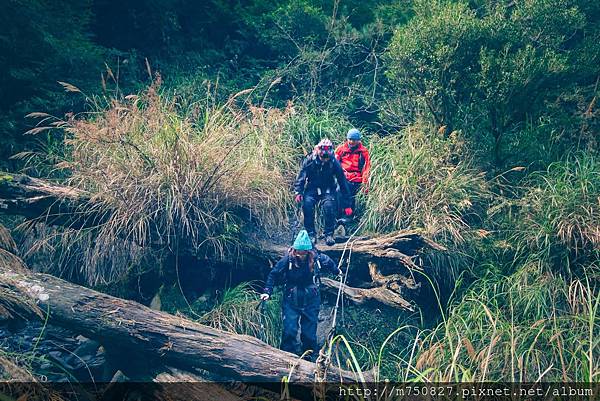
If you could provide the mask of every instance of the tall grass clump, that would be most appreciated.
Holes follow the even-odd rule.
[[[212,310],[200,317],[199,322],[224,331],[233,333],[251,335],[275,347],[279,345],[281,329],[281,305],[278,295],[266,302],[260,303],[257,292],[252,283],[242,283],[235,287],[225,290],[219,303]]]
[[[364,216],[368,229],[378,232],[386,232],[407,228],[423,230],[427,235],[448,244],[462,244],[465,240],[465,233],[469,231],[473,222],[478,220],[480,205],[485,202],[488,194],[487,184],[484,176],[473,169],[466,160],[458,161],[456,157],[461,145],[455,132],[448,138],[428,127],[414,126],[406,129],[399,134],[380,139],[372,140],[371,145],[372,169],[370,181],[370,191],[365,201],[366,212]]]
[[[502,244],[500,252],[484,254],[471,272],[473,282],[456,291],[457,296],[437,327],[416,338],[418,352],[403,364],[405,376],[437,381],[567,381],[590,382],[597,381],[600,371],[600,335],[598,280],[599,276],[600,172],[597,157],[588,153],[573,153],[558,161],[550,164],[546,171],[535,172],[522,180],[520,187],[513,187],[513,199],[503,199],[512,209],[505,209],[499,227],[492,235],[497,243]]]
[[[519,211],[510,222],[511,241],[514,245],[519,259],[536,260],[541,268],[549,268],[556,272],[569,274],[580,273],[581,267],[600,259],[600,164],[596,156],[585,153],[579,153],[568,156],[565,160],[552,163],[546,171],[532,174],[526,185],[526,190],[523,198],[519,200]]]
[[[293,107],[297,111],[288,119],[286,129],[292,136],[297,147],[302,150],[303,154],[309,154],[312,150],[312,146],[319,142],[323,138],[329,138],[335,144],[342,143],[345,139],[347,131],[353,126],[344,116],[328,109],[316,110],[310,109],[306,104],[300,104]]]
[[[159,78],[149,89],[137,95],[112,100],[109,106],[80,117],[75,116],[62,123],[68,156],[55,166],[69,173],[67,184],[90,193],[90,200],[79,213],[89,222],[84,230],[74,228],[58,234],[65,250],[75,243],[84,256],[83,273],[91,283],[113,279],[125,270],[137,255],[142,255],[151,245],[154,249],[161,246],[173,252],[182,246],[199,256],[214,260],[232,260],[240,254],[247,233],[275,229],[285,225],[291,200],[289,189],[297,168],[300,151],[290,132],[289,120],[297,113],[291,103],[286,109],[266,109],[243,102],[250,90],[237,93],[222,105],[210,101],[180,110],[177,96],[161,90]],[[117,268],[118,260],[126,261]]]
[[[407,377],[414,377],[434,381],[518,381],[522,382],[547,381],[593,382],[600,373],[600,355],[599,351],[600,317],[598,290],[591,277],[568,281],[550,272],[540,272],[536,267],[524,266],[513,276],[486,275],[472,285],[463,298],[452,306],[447,319],[436,328],[415,339],[418,345],[418,351],[412,359],[404,362],[402,372]]]

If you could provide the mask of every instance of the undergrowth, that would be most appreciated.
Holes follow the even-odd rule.
[[[100,101],[91,101],[92,112],[59,120],[39,112],[40,126],[31,131],[59,130],[65,137],[65,155],[53,166],[66,177],[65,184],[90,193],[90,201],[79,212],[77,223],[63,230],[51,230],[31,251],[50,250],[58,261],[54,269],[64,276],[83,275],[90,284],[112,281],[141,259],[150,248],[176,253],[181,249],[191,249],[200,258],[216,261],[233,261],[242,258],[246,240],[260,232],[275,232],[288,226],[288,212],[292,207],[290,189],[300,160],[321,136],[335,134],[342,122],[326,112],[311,112],[301,105],[295,106],[290,102],[285,109],[263,108],[247,103],[252,89],[233,94],[225,103],[217,103],[208,94],[205,102],[179,107],[180,98],[160,88],[160,77],[143,93],[113,99],[104,107]],[[80,92],[70,84],[68,90]],[[35,155],[21,156],[33,160]]]
[[[368,229],[378,232],[387,232],[406,228],[420,229],[427,235],[444,243],[459,245],[465,242],[472,225],[472,220],[479,218],[478,214],[490,195],[485,176],[470,165],[468,159],[459,160],[457,156],[462,151],[459,134],[455,132],[448,137],[441,133],[435,133],[431,127],[414,126],[406,129],[397,135],[371,141],[370,149],[373,167],[371,171],[370,192],[365,198],[366,211],[364,217]]]

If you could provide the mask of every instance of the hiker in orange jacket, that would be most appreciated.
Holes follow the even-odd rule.
[[[347,203],[352,210],[356,210],[355,205],[355,199],[357,194],[361,188],[366,193],[368,193],[368,183],[370,164],[370,159],[368,150],[361,144],[361,134],[358,129],[353,128],[348,131],[345,142],[337,147],[335,151],[335,156],[340,163],[346,178],[350,198]]]

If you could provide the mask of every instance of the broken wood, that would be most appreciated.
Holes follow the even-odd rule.
[[[413,259],[419,256],[425,251],[446,251],[446,248],[424,237],[418,231],[406,230],[371,238],[363,237],[352,239],[346,243],[338,243],[332,246],[319,243],[317,248],[329,256],[338,259],[342,257],[364,262],[366,260],[382,260],[388,263],[401,264],[405,269],[423,271],[422,267],[418,266]],[[264,243],[261,248],[263,252],[267,254],[273,259],[277,259],[287,251],[288,247],[279,245]]]
[[[11,215],[18,215],[33,219],[38,219],[46,224],[53,225],[65,226],[77,229],[97,225],[103,218],[97,213],[91,211],[94,202],[90,194],[75,188],[56,184],[46,180],[35,178],[21,174],[4,174],[0,179],[0,213]]]
[[[413,293],[417,292],[421,288],[421,283],[415,281],[414,277],[407,277],[401,274],[382,275],[378,267],[374,262],[368,262],[369,272],[374,285],[387,288],[400,294]]]
[[[393,308],[397,308],[410,311],[414,311],[413,305],[399,294],[385,287],[365,288],[356,288],[343,285],[342,292],[347,298],[356,304],[362,305],[368,301],[374,301]],[[341,284],[339,281],[324,277],[320,279],[324,289],[333,293],[337,293]]]
[[[165,371],[157,375],[153,380],[153,382],[162,384],[158,387],[158,393],[163,396],[156,398],[173,401],[186,401],[191,400],[204,401],[220,400],[231,401],[238,401],[251,399],[272,400],[279,400],[283,397],[278,393],[245,383],[223,379],[207,372],[197,370],[193,372],[185,371],[170,367],[166,367]]]
[[[341,264],[343,268],[349,268],[349,283],[355,286],[344,286],[343,292],[353,303],[360,304],[370,301],[405,310],[414,311],[414,306],[406,299],[415,300],[419,294],[421,284],[418,280],[422,275],[424,269],[414,262],[423,252],[432,251],[446,251],[444,247],[424,237],[416,231],[401,231],[372,238],[357,238],[344,243],[336,244],[332,246],[318,245],[320,251],[335,259],[344,259]],[[269,254],[273,259],[281,257],[288,249],[284,247],[264,244],[262,249],[267,249]],[[337,293],[340,284],[335,281],[323,278],[321,281],[326,290]],[[378,265],[384,265],[395,273],[386,275],[380,272]],[[372,282],[365,282],[370,278]],[[358,288],[357,285],[367,288]]]
[[[182,401],[194,400],[201,401],[223,400],[224,401],[241,401],[243,398],[229,391],[220,383],[212,382],[197,374],[186,372],[173,368],[168,368],[168,370],[158,375],[152,380],[157,383],[173,383],[177,385],[170,387],[167,385],[159,387],[159,393],[156,398],[165,400]],[[172,391],[175,387],[177,391]]]
[[[308,384],[314,382],[316,365],[307,361],[299,359],[296,355],[276,349],[253,337],[223,332],[180,317],[153,310],[135,302],[117,298],[44,274],[29,272],[16,272],[0,267],[0,283],[19,295],[25,301],[38,301],[41,310],[50,310],[49,323],[77,329],[78,332],[107,346],[116,346],[133,353],[137,356],[155,357],[163,364],[189,370],[199,368],[227,377],[242,381],[250,381],[257,384],[279,382],[286,376],[291,383]],[[357,382],[353,373],[336,369],[328,373],[329,381]]]

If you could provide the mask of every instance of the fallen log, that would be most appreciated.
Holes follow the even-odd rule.
[[[379,270],[377,264],[369,261],[368,266],[373,285],[387,288],[397,293],[407,295],[407,294],[416,295],[421,287],[421,283],[416,281],[414,275],[407,277],[401,274],[397,274],[383,275]]]
[[[414,311],[413,305],[396,292],[384,287],[366,288],[356,288],[343,285],[342,290],[343,293],[348,299],[356,304],[363,304],[369,301],[374,301],[390,307],[402,309],[410,311]],[[324,277],[320,279],[325,290],[334,293],[338,292],[340,285],[339,281]]]
[[[408,230],[404,230],[371,238],[369,237],[359,237],[355,239],[351,239],[346,243],[337,243],[331,246],[319,243],[317,248],[329,256],[338,259],[342,257],[362,261],[370,261],[375,260],[384,261],[388,264],[399,264],[410,270],[415,270],[422,271],[423,269],[414,262],[414,258],[420,256],[423,251],[446,251],[446,248],[423,236],[418,231]],[[262,251],[273,259],[277,259],[287,251],[288,247],[280,245],[268,243],[263,243],[261,247]]]
[[[113,297],[48,275],[22,270],[18,272],[0,266],[0,283],[26,301],[36,301],[42,310],[49,310],[49,323],[70,328],[77,328],[78,332],[107,346],[113,346],[149,357],[156,357],[163,364],[189,370],[199,368],[233,379],[258,384],[279,382],[287,376],[289,382],[307,385],[314,382],[316,365],[300,359],[295,355],[274,348],[253,337],[223,332],[180,317],[154,310],[134,302]],[[355,374],[334,368],[328,374],[329,381],[356,382]]]
[[[92,212],[92,199],[90,195],[78,189],[62,185],[58,185],[46,180],[35,178],[21,174],[10,174],[2,173],[0,177],[0,213],[11,215],[18,215],[33,219],[38,219],[46,224],[64,226],[77,229],[94,226],[100,223],[104,217],[96,212]]]

